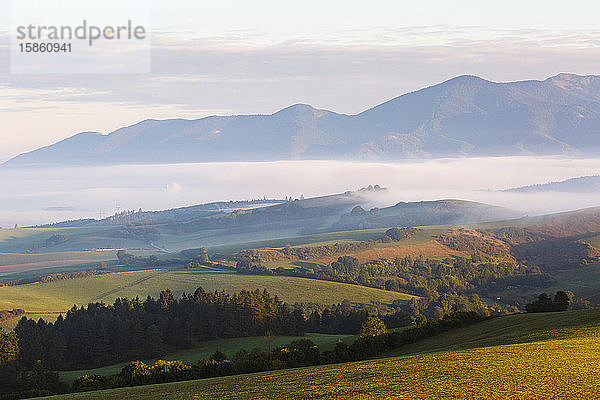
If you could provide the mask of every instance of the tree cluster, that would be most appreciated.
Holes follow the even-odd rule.
[[[124,225],[117,231],[115,235],[119,237],[138,240],[145,242],[151,242],[155,241],[159,239],[161,235],[159,230],[155,227],[151,225],[146,223],[138,224],[129,223]]]
[[[423,298],[417,303],[410,307],[406,306],[404,310],[414,316],[423,313],[432,318],[439,318],[443,315],[455,311],[475,311],[490,314],[514,312],[518,310],[511,306],[496,304],[488,306],[481,301],[478,294],[486,294],[488,290],[496,290],[511,286],[541,287],[552,282],[552,278],[535,267],[530,267],[507,260],[483,260],[476,254],[469,258],[457,257],[442,259],[426,259],[421,256],[414,258],[408,257],[386,260],[382,259],[361,264],[356,257],[342,256],[328,266],[315,265],[312,269],[300,268],[286,268],[268,269],[259,264],[253,264],[247,260],[238,262],[237,272],[249,274],[294,276],[348,283],[413,294]]]
[[[574,298],[574,296],[572,292],[557,291],[553,299],[548,294],[542,293],[539,295],[537,300],[533,302],[526,305],[526,309],[528,313],[546,312],[565,311],[568,309]]]
[[[55,234],[50,237],[50,238],[46,239],[45,243],[46,247],[51,247],[64,243],[69,240],[69,236],[66,234]]]
[[[400,228],[396,227],[388,229],[385,233],[385,236],[390,238],[393,241],[398,241],[402,240],[407,239],[415,235],[420,230],[412,227],[406,227]]]
[[[176,299],[170,290],[163,291],[157,299],[149,297],[145,300],[121,298],[115,300],[114,304],[91,303],[86,307],[73,307],[63,320],[61,315],[54,324],[40,320],[36,322],[22,317],[15,330],[20,346],[20,360],[29,367],[40,360],[44,366],[53,369],[70,369],[91,368],[139,358],[154,358],[170,350],[195,346],[201,342],[212,339],[262,335],[267,329],[278,335],[302,335],[305,330],[305,321],[301,312],[291,310],[288,306],[266,292],[243,290],[232,295],[222,292],[207,293],[201,287],[192,294],[184,293],[180,299]]]

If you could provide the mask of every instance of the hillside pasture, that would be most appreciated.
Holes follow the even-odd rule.
[[[407,256],[416,257],[420,255],[431,258],[440,258],[452,256],[470,256],[462,252],[453,250],[441,244],[435,240],[436,236],[448,231],[452,227],[444,226],[435,226],[431,227],[419,227],[417,233],[411,237],[397,241],[385,243],[375,243],[371,248],[353,251],[347,251],[333,255],[299,260],[293,257],[288,257],[279,251],[288,245],[294,248],[312,248],[320,246],[330,246],[339,243],[346,243],[381,239],[385,234],[386,229],[373,229],[338,232],[271,241],[248,243],[241,247],[245,249],[255,249],[259,252],[265,253],[265,259],[270,261],[262,261],[265,267],[274,269],[279,267],[288,268],[300,267],[309,268],[328,265],[342,255],[349,255],[355,257],[362,263],[379,259],[385,259],[392,260],[398,257],[402,258]],[[228,251],[233,249],[227,247]]]
[[[401,244],[401,242],[394,246],[378,247],[357,252],[348,253],[343,255],[350,255],[358,259],[360,263],[364,263],[375,260],[382,259],[393,260],[396,258],[403,258],[407,256],[412,257],[417,257],[421,255],[428,258],[440,258],[454,256],[467,256],[463,252],[452,250],[445,246],[434,240],[431,240],[427,242],[418,244]],[[334,261],[340,256],[330,256],[311,261],[323,264],[329,264]]]
[[[495,345],[464,350],[448,351],[349,363],[199,380],[56,396],[48,399],[104,399],[108,400],[133,399],[161,400],[232,399],[366,399],[584,399],[597,398],[600,378],[600,327],[597,310],[588,315],[586,311],[574,313],[549,313],[531,321],[529,317],[513,316],[514,320],[499,318],[499,325],[504,320],[509,322],[500,330],[507,332],[514,328],[515,321],[523,318],[524,327],[529,322],[540,329],[531,331],[531,340],[526,343]],[[572,314],[576,328],[551,328],[553,323],[568,325]],[[477,331],[478,324],[464,329]]]

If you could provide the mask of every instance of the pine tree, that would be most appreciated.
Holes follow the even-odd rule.
[[[152,358],[160,355],[163,353],[164,349],[160,331],[156,325],[152,324],[146,329],[145,340],[145,352],[147,356]]]

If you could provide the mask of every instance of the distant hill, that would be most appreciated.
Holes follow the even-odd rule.
[[[574,211],[522,219],[509,226],[491,230],[496,236],[511,245],[511,253],[519,259],[526,261],[531,265],[538,265],[548,270],[559,270],[579,267],[600,263],[600,250],[591,244],[590,240],[600,234],[600,207],[595,207]]]
[[[563,181],[532,185],[508,189],[504,192],[530,193],[541,192],[557,192],[580,193],[589,193],[600,192],[600,176],[583,176],[565,180]]]
[[[0,244],[0,251],[70,251],[94,248],[142,248],[158,250],[180,251],[187,248],[210,247],[339,231],[402,226],[442,225],[504,220],[522,216],[518,212],[485,204],[458,200],[444,200],[420,202],[400,203],[390,207],[378,208],[373,205],[384,203],[390,196],[385,188],[374,185],[354,191],[310,198],[210,203],[160,211],[126,211],[101,220],[85,219],[40,226],[51,230],[31,229],[31,237],[26,240],[9,240]],[[48,240],[60,242],[50,248],[47,244]]]
[[[6,165],[83,165],[125,163],[153,163],[311,159],[380,160],[455,156],[558,155],[579,155],[596,156],[600,154],[600,76],[584,76],[560,74],[546,80],[497,83],[473,76],[460,76],[439,84],[400,96],[355,115],[347,115],[319,109],[303,104],[296,104],[269,115],[214,116],[198,119],[146,120],[105,135],[95,132],[80,133],[52,145],[22,154],[8,161]]]
[[[401,202],[393,206],[366,211],[359,207],[353,209],[350,213],[344,214],[334,226],[337,230],[354,229],[379,228],[401,226],[448,225],[473,223],[521,218],[522,214],[516,211],[500,207],[474,202],[459,200],[438,200],[436,201],[408,202]]]
[[[265,200],[209,203],[160,211],[137,211],[123,212],[101,220],[90,219],[60,222],[50,225],[39,226],[58,228],[85,226],[126,225],[141,227],[148,230],[152,226],[160,226],[176,234],[186,234],[208,230],[233,232],[266,231],[276,229],[296,229],[299,234],[386,227],[459,224],[501,220],[522,217],[521,213],[500,207],[474,202],[459,200],[445,200],[414,202],[402,202],[390,207],[380,208],[368,208],[372,204],[382,202],[378,195],[388,192],[383,188],[376,185],[354,191],[337,194],[291,200]]]

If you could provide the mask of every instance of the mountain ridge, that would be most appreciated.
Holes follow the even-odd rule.
[[[15,156],[5,165],[50,165],[238,161],[263,161],[313,159],[369,160],[373,161],[443,157],[535,155],[600,156],[600,80],[600,76],[585,76],[562,73],[541,81],[494,82],[472,75],[461,75],[444,82],[398,96],[356,114],[343,114],[300,103],[291,105],[271,114],[212,116],[195,119],[147,119],[104,135],[96,132],[82,132],[51,145]]]
[[[600,192],[600,175],[590,175],[588,176],[583,176],[571,178],[561,181],[530,185],[502,190],[505,192],[528,193],[545,192],[579,193],[591,193]]]

